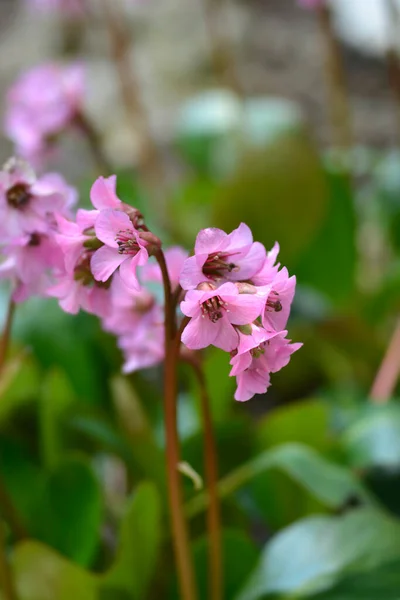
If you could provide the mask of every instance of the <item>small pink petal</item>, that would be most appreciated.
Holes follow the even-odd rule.
[[[92,203],[95,208],[100,210],[110,208],[115,208],[119,207],[121,203],[116,194],[116,175],[113,175],[107,178],[99,177],[94,183],[90,192],[90,198]]]
[[[98,281],[106,282],[118,267],[127,259],[127,255],[120,254],[114,249],[104,246],[103,246],[94,253],[91,259],[91,268],[94,278]]]
[[[97,238],[111,248],[118,248],[118,245],[115,239],[118,233],[125,230],[133,233],[134,231],[133,226],[128,216],[124,213],[120,211],[112,209],[106,209],[101,211],[95,222],[95,230]]]

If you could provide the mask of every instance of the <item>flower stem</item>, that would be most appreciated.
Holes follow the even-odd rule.
[[[92,153],[95,162],[101,174],[107,175],[112,173],[113,169],[103,151],[100,136],[98,132],[85,114],[80,112],[75,115],[74,123],[86,139]]]
[[[222,600],[223,596],[223,574],[221,534],[220,503],[218,493],[218,467],[216,442],[213,429],[212,417],[209,394],[208,395],[206,380],[201,365],[197,359],[191,355],[180,357],[191,366],[198,381],[200,392],[201,409],[204,432],[204,454],[206,478],[207,484],[209,501],[207,515],[207,523],[209,539],[209,600]]]
[[[6,549],[5,537],[4,528],[2,523],[0,523],[0,580],[1,588],[3,591],[5,600],[17,600],[17,597],[14,585],[12,573],[8,559]]]
[[[175,334],[175,313],[172,309],[171,285],[163,252],[161,250],[155,255],[162,273],[165,298],[165,353],[164,376],[164,415],[166,442],[167,474],[172,536],[177,567],[181,600],[197,600],[197,594],[187,526],[183,510],[183,499],[180,475],[178,468],[180,460],[179,440],[177,426],[177,365],[180,342],[179,332]]]
[[[2,336],[0,342],[0,374],[2,370],[3,370],[6,358],[9,345],[12,325],[14,315],[15,311],[15,304],[11,296],[8,305],[5,323]]]
[[[377,404],[385,404],[392,396],[398,379],[400,374],[400,319],[399,319],[388,347],[372,386],[370,394],[371,401]]]
[[[348,94],[346,83],[342,57],[336,35],[333,28],[331,10],[325,3],[321,3],[316,10],[320,27],[326,48],[326,69],[328,76],[328,99],[330,103],[330,109],[334,140],[335,144],[343,150],[347,150],[351,148],[352,144],[352,136],[351,119]]]
[[[0,505],[2,513],[4,518],[7,522],[14,536],[17,541],[21,541],[27,537],[27,533],[18,512],[13,503],[9,495],[2,479],[0,477]]]

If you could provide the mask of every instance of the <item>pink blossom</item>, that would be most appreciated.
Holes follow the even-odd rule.
[[[286,326],[290,314],[291,306],[294,297],[296,284],[296,276],[290,277],[285,266],[278,272],[270,285],[257,288],[262,296],[266,291],[266,298],[265,309],[262,316],[262,320],[263,326],[267,329],[273,329],[277,331],[283,330]]]
[[[167,249],[164,253],[172,289],[174,290],[178,285],[181,272],[186,259],[188,258],[188,252],[180,246],[175,246]],[[144,282],[149,281],[153,281],[159,283],[163,282],[160,268],[158,263],[152,263],[148,262],[142,269],[142,279]]]
[[[54,220],[54,213],[68,214],[70,209],[77,199],[76,191],[67,184],[59,174],[47,174],[38,179],[29,165],[18,159],[10,159],[0,173],[0,234],[4,243],[27,233],[43,233],[48,231]]]
[[[270,385],[270,374],[278,371],[289,363],[291,354],[299,349],[303,345],[298,343],[292,344],[285,338],[287,331],[282,331],[263,341],[256,346],[252,346],[257,340],[256,338],[248,342],[244,341],[242,347],[239,347],[238,352],[231,360],[232,369],[230,375],[237,377],[237,389],[235,395],[235,399],[239,401],[244,401],[248,400],[255,394],[265,393]],[[263,334],[259,334],[261,340]]]
[[[91,259],[91,269],[96,280],[106,282],[118,268],[123,282],[129,287],[135,289],[140,288],[136,273],[136,268],[145,264],[148,259],[148,253],[146,249],[146,243],[140,238],[141,234],[136,230],[127,214],[110,208],[101,211],[96,220],[95,227],[96,237],[105,244],[94,253]]]
[[[164,334],[163,317],[162,312],[159,306],[155,305],[153,309],[144,314],[138,321],[134,330],[129,333],[124,335],[119,338],[118,345],[124,352],[125,362],[123,368],[123,373],[129,373],[144,368],[154,366],[163,360],[164,356]]]
[[[253,241],[252,233],[247,225],[241,223],[239,227],[229,234],[217,228],[210,228],[202,230],[197,236],[194,255],[185,261],[180,278],[180,283],[183,289],[194,289],[200,282],[211,281],[217,284],[228,281],[243,281],[249,279],[260,270],[264,263],[266,255],[264,245]]]
[[[48,63],[34,68],[24,73],[9,90],[6,97],[5,132],[15,144],[19,154],[25,157],[33,159],[44,152],[47,148],[50,140],[67,128],[74,120],[77,113],[81,110],[84,92],[84,70],[80,64],[75,64],[64,66],[54,63]]]
[[[105,319],[110,309],[110,299],[109,290],[92,281],[84,279],[85,273],[90,273],[89,269],[83,269],[79,271],[81,265],[78,265],[74,274],[65,273],[57,278],[57,282],[46,290],[47,295],[58,299],[61,307],[64,311],[73,314],[77,314],[81,309]]]
[[[155,298],[149,291],[143,288],[139,290],[133,290],[125,286],[118,272],[116,272],[113,276],[110,288],[110,311],[102,323],[104,329],[116,335],[122,335],[135,332],[137,328],[143,321],[143,317],[155,308]]]
[[[251,278],[251,282],[253,285],[260,286],[267,285],[271,283],[275,277],[278,271],[280,264],[276,264],[276,259],[279,253],[280,248],[278,243],[276,242],[272,249],[267,253],[266,257],[262,266]]]
[[[180,306],[183,314],[191,318],[182,335],[182,342],[190,349],[201,349],[213,345],[229,352],[238,346],[239,340],[238,330],[233,326],[242,326],[253,322],[260,314],[264,306],[265,299],[256,295],[246,294],[240,294],[235,284],[227,282],[217,289],[195,290],[189,290]]]

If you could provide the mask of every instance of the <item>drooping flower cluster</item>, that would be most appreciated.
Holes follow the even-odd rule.
[[[229,235],[219,229],[213,228],[202,230],[197,237],[194,255],[185,261],[180,278],[181,287],[187,291],[180,308],[189,320],[182,334],[182,342],[190,349],[196,350],[212,345],[231,353],[231,376],[236,376],[237,382],[236,399],[240,401],[249,400],[255,393],[265,393],[270,384],[270,374],[279,370],[289,362],[290,355],[302,345],[289,343],[285,330],[295,289],[296,277],[289,277],[286,267],[281,269],[275,263],[279,248],[277,243],[268,255],[263,245],[253,241],[250,229],[243,223]]]
[[[57,297],[62,310],[74,314],[82,309],[99,317],[105,330],[115,335],[125,358],[124,371],[128,372],[155,365],[164,359],[164,307],[145,284],[163,281],[160,265],[148,261],[153,256],[160,258],[161,242],[146,226],[139,211],[121,201],[116,192],[116,176],[98,178],[91,187],[90,197],[93,208],[89,210],[78,209],[73,216],[72,211],[77,199],[77,193],[58,174],[50,174],[37,178],[28,165],[20,160],[12,159],[0,173],[0,237],[2,244],[3,261],[0,265],[0,277],[12,280],[14,301],[20,302],[33,295]],[[230,353],[231,373],[237,380],[236,399],[243,401],[258,393],[264,393],[270,385],[270,373],[277,371],[287,364],[292,354],[301,344],[290,344],[285,331],[295,287],[295,277],[289,277],[287,270],[275,264],[279,248],[277,244],[268,254],[262,244],[253,241],[251,230],[242,224],[230,234],[215,228],[202,230],[197,236],[194,255],[190,257],[181,247],[173,247],[163,252],[174,298],[182,298],[181,310],[187,321],[180,340],[190,350],[198,350],[213,345]]]
[[[51,62],[39,66],[27,71],[12,85],[7,94],[4,127],[6,133],[14,144],[19,155],[34,162],[49,150],[54,139],[74,122],[81,111],[84,93],[84,70],[81,64],[77,63],[64,66],[60,64]]]

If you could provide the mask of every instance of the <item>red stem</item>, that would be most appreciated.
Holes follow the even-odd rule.
[[[400,321],[399,319],[390,342],[377,374],[374,381],[370,394],[371,401],[377,404],[382,404],[387,402],[393,394],[400,372]]]

